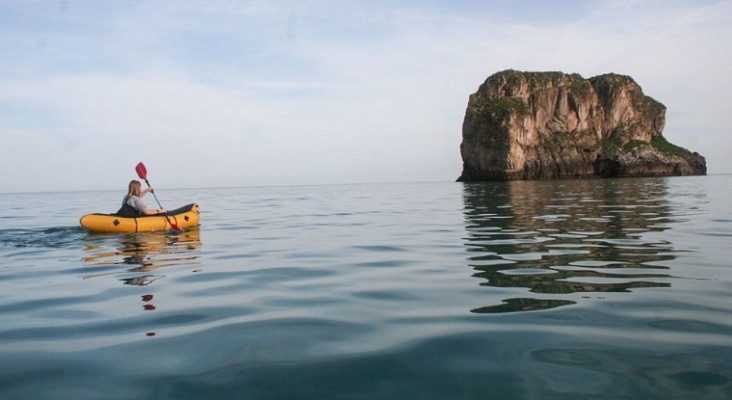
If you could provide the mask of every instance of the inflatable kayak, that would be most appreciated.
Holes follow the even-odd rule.
[[[171,229],[171,223],[182,229],[193,227],[198,225],[199,221],[199,207],[197,203],[193,203],[174,210],[170,210],[165,214],[130,217],[121,216],[116,214],[106,214],[100,213],[88,214],[81,217],[80,224],[85,228],[93,232],[108,232],[131,233],[161,231]]]

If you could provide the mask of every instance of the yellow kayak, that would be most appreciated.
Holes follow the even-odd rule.
[[[169,211],[165,214],[155,215],[149,215],[134,217],[125,217],[114,214],[106,214],[100,213],[88,214],[81,217],[80,224],[85,228],[93,232],[108,232],[131,233],[161,231],[171,229],[171,223],[182,229],[193,227],[199,225],[199,206],[194,202],[183,207]]]

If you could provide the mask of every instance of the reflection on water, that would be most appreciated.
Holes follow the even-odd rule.
[[[498,313],[522,311],[527,311],[548,309],[566,305],[576,304],[574,301],[564,300],[546,300],[527,298],[514,298],[505,300],[503,304],[499,305],[482,307],[470,310],[475,313]]]
[[[464,185],[464,200],[467,237],[465,245],[470,255],[470,267],[477,271],[474,276],[483,280],[480,285],[505,288],[527,288],[533,293],[551,295],[584,292],[626,292],[633,288],[670,286],[665,261],[674,259],[672,243],[643,239],[643,232],[666,230],[675,217],[666,199],[668,190],[665,179],[648,179],[490,182]],[[545,309],[571,304],[575,301],[543,297],[503,299],[503,304],[484,306],[471,311],[478,313],[496,313]]]
[[[146,286],[165,276],[159,274],[159,270],[168,267],[199,265],[201,242],[199,228],[194,228],[176,234],[164,232],[129,234],[124,235],[114,234],[90,234],[84,242],[83,250],[85,254],[82,259],[88,273],[84,275],[82,279],[116,276],[125,285]],[[142,308],[145,312],[157,310],[154,301],[155,295],[147,293],[140,296],[142,303]],[[149,337],[157,336],[157,331],[148,331],[144,334]]]
[[[83,258],[83,263],[90,271],[83,279],[114,275],[126,275],[120,280],[126,285],[147,285],[162,277],[151,272],[165,267],[187,265],[197,265],[199,262],[201,242],[199,229],[195,228],[178,234],[156,233],[142,233],[122,235],[111,235],[91,234],[85,244],[83,249],[86,254]]]

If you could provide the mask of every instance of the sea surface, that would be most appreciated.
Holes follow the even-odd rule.
[[[89,234],[77,222],[84,213],[116,211],[125,191],[69,193],[0,194],[0,399],[709,399],[732,399],[732,175],[693,177],[504,182],[465,184],[452,182],[168,190],[156,181],[158,199],[170,209],[196,201],[201,207],[201,227],[180,233]]]

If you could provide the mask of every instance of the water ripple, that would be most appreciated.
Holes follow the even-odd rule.
[[[1,207],[0,264],[0,400],[24,398],[258,399],[427,398],[565,399],[570,398],[729,399],[732,391],[732,337],[729,261],[729,184],[720,177],[527,182],[447,183],[418,185],[350,186],[207,189],[195,192],[205,205],[201,228],[181,235],[91,235],[77,228],[78,215],[108,195],[98,192],[86,203],[75,193],[0,197],[17,211]],[[49,211],[43,221],[26,210],[40,205]],[[181,199],[191,196],[189,190],[173,192]],[[26,220],[5,217],[13,213],[30,216]],[[108,202],[118,204],[118,193],[111,193]]]

